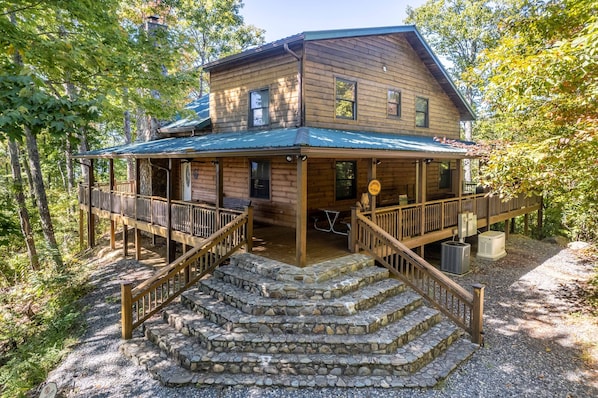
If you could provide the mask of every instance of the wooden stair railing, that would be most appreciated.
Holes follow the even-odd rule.
[[[247,245],[247,250],[251,250],[253,214],[252,207],[247,207],[244,212],[210,236],[203,244],[192,249],[162,269],[152,277],[133,288],[130,282],[121,284],[121,309],[122,339],[132,339],[132,332],[146,320],[160,310],[203,277],[211,272],[228,258],[243,245]]]
[[[352,215],[351,242],[356,251],[360,249],[370,254],[393,274],[429,301],[442,312],[471,335],[472,342],[483,345],[483,315],[484,285],[474,285],[472,294],[456,283],[366,217],[357,209],[352,209]]]

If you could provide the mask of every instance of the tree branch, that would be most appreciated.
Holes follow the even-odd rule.
[[[31,5],[26,6],[3,12],[1,15],[4,16],[29,9],[35,8],[44,2],[43,0],[40,1]]]

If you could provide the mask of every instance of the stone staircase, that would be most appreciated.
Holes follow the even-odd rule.
[[[295,387],[432,387],[473,353],[477,346],[469,342],[469,336],[434,309],[426,305],[421,297],[398,280],[390,279],[387,269],[374,266],[372,258],[358,253],[305,268],[299,268],[250,254],[241,254],[232,257],[229,265],[222,266],[192,289],[183,294],[180,301],[167,307],[161,316],[145,323],[144,334],[123,343],[121,351],[167,386],[192,384],[228,386],[249,385]]]

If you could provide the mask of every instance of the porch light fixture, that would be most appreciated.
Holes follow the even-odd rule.
[[[289,163],[293,161],[293,159],[301,159],[301,161],[306,161],[307,159],[307,155],[286,155],[285,159],[286,159],[287,163],[288,161]]]
[[[429,164],[434,160],[430,158],[426,158],[428,159],[423,159],[424,163]]]

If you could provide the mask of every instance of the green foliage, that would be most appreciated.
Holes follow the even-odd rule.
[[[46,270],[28,274],[27,280],[9,289],[5,289],[0,297],[1,314],[0,323],[0,389],[1,397],[10,397],[25,396],[26,392],[47,378],[47,373],[61,360],[68,348],[82,332],[81,309],[77,301],[90,289],[84,278],[85,273],[73,262],[69,268],[59,272]]]
[[[475,72],[479,64],[479,54],[484,50],[495,46],[499,38],[498,26],[506,11],[499,3],[486,0],[429,0],[423,5],[416,8],[407,7],[407,17],[406,22],[415,24],[434,49],[437,54],[449,61],[451,65],[449,71],[465,94],[468,100],[478,106],[484,83],[479,81]]]
[[[485,129],[496,132],[508,141],[492,154],[484,171],[486,183],[506,197],[526,191],[540,193],[548,197],[552,206],[561,211],[560,221],[572,239],[598,240],[598,213],[596,205],[598,201],[598,162],[595,157],[598,150],[598,55],[598,4],[591,0],[559,0],[555,1],[524,1],[513,4],[521,12],[506,21],[500,46],[486,54],[484,74],[488,79],[486,99],[490,115]]]
[[[21,141],[23,133],[23,126],[28,126],[35,135],[44,129],[53,134],[63,134],[67,131],[84,127],[95,118],[97,111],[94,102],[77,100],[73,101],[63,96],[58,98],[48,93],[42,81],[31,75],[0,75],[0,139],[6,138]]]

